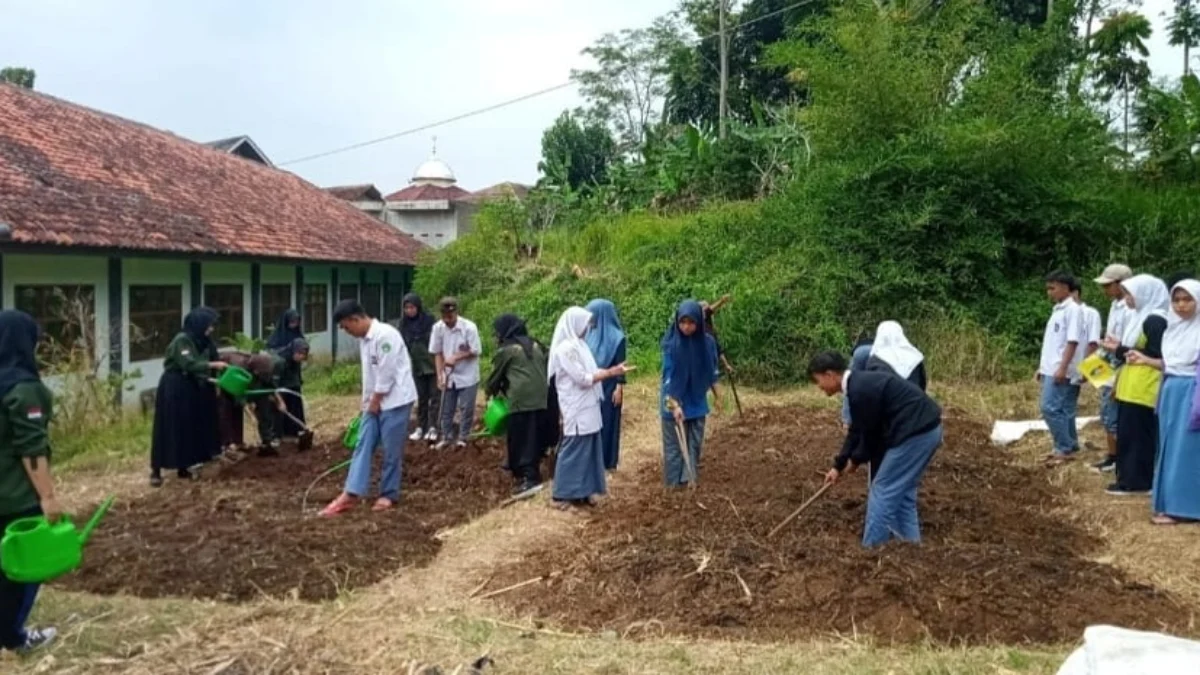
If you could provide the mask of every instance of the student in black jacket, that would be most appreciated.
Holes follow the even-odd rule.
[[[823,352],[812,359],[808,369],[810,377],[828,396],[844,392],[850,408],[851,424],[843,447],[826,477],[827,483],[836,482],[845,471],[853,471],[859,464],[870,464],[871,472],[863,546],[871,547],[885,543],[893,537],[915,543],[921,541],[917,506],[918,487],[924,472],[943,438],[940,407],[918,387],[893,373],[870,371],[849,371],[844,357],[836,352]]]

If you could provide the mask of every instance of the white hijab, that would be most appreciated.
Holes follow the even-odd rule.
[[[1172,308],[1168,316],[1168,327],[1163,337],[1162,354],[1166,375],[1193,377],[1196,373],[1197,361],[1200,356],[1200,311],[1187,321],[1175,313]],[[1172,296],[1177,289],[1183,290],[1195,300],[1200,303],[1200,281],[1187,279],[1177,283],[1171,290]]]
[[[1142,335],[1144,322],[1152,316],[1166,317],[1170,304],[1171,294],[1162,280],[1150,275],[1141,274],[1122,282],[1122,287],[1134,300],[1135,307],[1127,309],[1126,322],[1120,343],[1127,348],[1135,348]]]
[[[573,362],[586,373],[594,373],[599,369],[589,347],[583,339],[590,325],[592,314],[582,307],[572,306],[561,315],[555,327],[550,348],[548,368],[548,380],[566,368],[568,362]],[[598,399],[603,399],[602,385],[598,382],[592,386]]]
[[[923,354],[908,341],[900,324],[894,321],[883,321],[877,328],[875,338],[870,352],[870,356],[878,357],[886,363],[902,378],[908,378],[913,371],[923,362]]]

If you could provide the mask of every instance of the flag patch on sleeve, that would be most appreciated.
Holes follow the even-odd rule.
[[[30,407],[27,411],[27,419],[32,420],[41,420],[43,417],[43,410],[39,407]]]

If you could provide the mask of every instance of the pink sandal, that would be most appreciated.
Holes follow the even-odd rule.
[[[327,505],[319,514],[321,517],[332,518],[352,510],[358,503],[358,499],[343,492],[334,500]]]

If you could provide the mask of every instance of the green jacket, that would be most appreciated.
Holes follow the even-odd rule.
[[[51,450],[48,437],[48,426],[53,414],[51,392],[40,382],[24,382],[16,385],[0,401],[0,515],[12,515],[37,507],[40,503],[40,498],[22,463],[22,458],[39,457],[49,461]]]
[[[414,376],[423,376],[434,375],[436,371],[434,356],[428,349],[428,341],[423,343],[419,341],[415,343],[407,346],[409,353],[412,370]]]
[[[545,410],[547,406],[548,387],[547,376],[547,356],[543,347],[535,341],[532,351],[532,358],[527,356],[520,345],[510,345],[497,351],[493,359],[493,368],[484,389],[489,396],[504,395],[508,400],[510,412],[515,413]]]
[[[210,354],[198,349],[190,337],[186,333],[180,332],[168,345],[164,362],[165,369],[179,371],[200,378],[206,377],[209,372]]]

